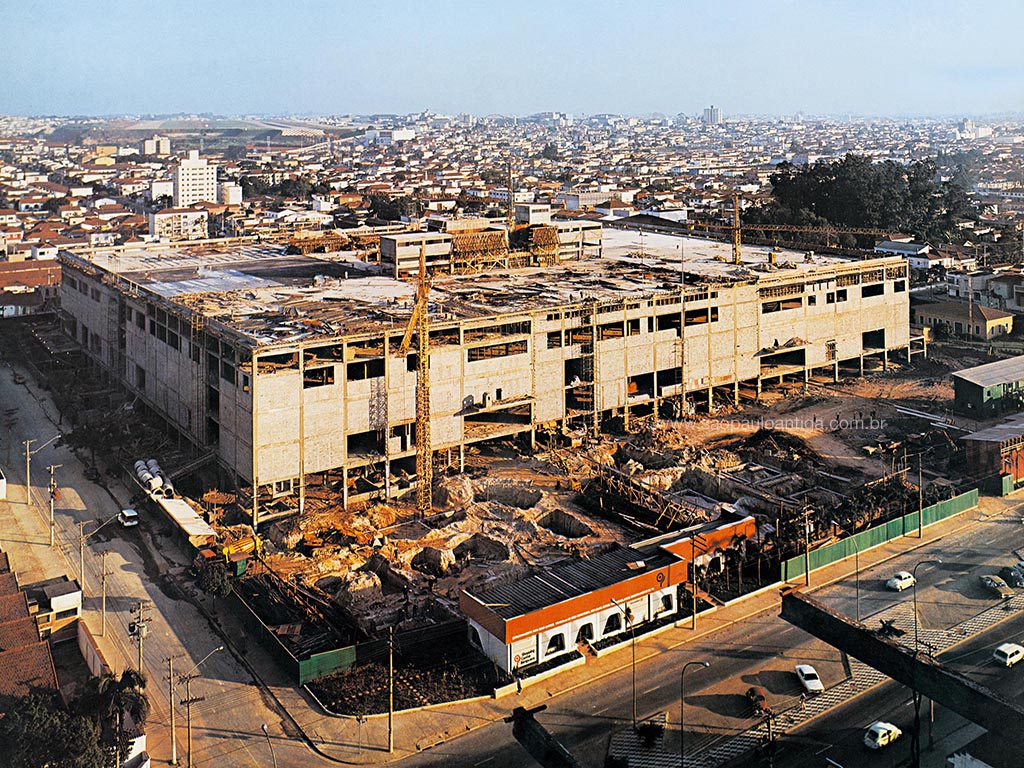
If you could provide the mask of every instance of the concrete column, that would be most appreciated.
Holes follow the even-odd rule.
[[[883,350],[883,370],[886,371],[888,370],[888,349]]]
[[[257,416],[258,412],[257,399],[258,358],[254,352],[251,359],[251,385],[250,389],[251,405],[252,445],[251,471],[252,477],[252,527],[256,532],[259,519],[258,506],[258,443]],[[201,351],[200,358],[200,365],[206,364]],[[205,418],[204,414],[200,414],[199,418]]]
[[[864,356],[862,352],[859,356],[859,366],[860,376],[863,377],[864,373]]]

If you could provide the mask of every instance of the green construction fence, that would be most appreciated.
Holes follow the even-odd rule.
[[[914,512],[863,531],[834,543],[817,548],[809,553],[810,570],[813,571],[844,559],[855,556],[858,550],[862,553],[869,549],[918,530],[918,511]],[[977,506],[979,491],[975,489],[925,508],[922,512],[924,528],[942,520]],[[781,580],[786,582],[804,576],[805,556],[801,555],[782,562]]]

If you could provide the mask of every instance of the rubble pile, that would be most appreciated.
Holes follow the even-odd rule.
[[[269,527],[268,535],[278,551],[265,557],[269,567],[306,587],[327,591],[369,634],[387,625],[414,626],[438,604],[454,612],[462,589],[513,581],[527,574],[532,567],[550,564],[568,556],[583,557],[626,539],[616,527],[590,517],[572,505],[570,492],[551,492],[507,477],[471,479],[467,474],[440,480],[434,499],[438,514],[426,520],[415,519],[410,508],[380,504],[358,511],[332,508],[280,521]],[[609,461],[613,449],[604,449],[596,455]]]

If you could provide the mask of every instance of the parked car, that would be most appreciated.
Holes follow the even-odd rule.
[[[1016,588],[1020,588],[1024,587],[1024,574],[1015,567],[1007,567],[1000,568],[999,575],[1010,587]]]
[[[878,721],[869,726],[864,736],[864,743],[867,748],[876,750],[887,746],[901,737],[903,731],[893,724],[882,721]]]
[[[982,585],[995,595],[1002,599],[1008,599],[1013,597],[1015,593],[1009,587],[1003,579],[995,575],[983,575],[979,577]]]
[[[1012,643],[1003,643],[996,648],[993,652],[993,657],[997,663],[1002,666],[1011,667],[1018,662],[1024,659],[1024,647],[1018,644]]]
[[[122,509],[118,515],[118,520],[121,525],[125,527],[130,527],[138,525],[139,520],[137,511],[133,509]]]
[[[752,706],[755,715],[762,715],[770,713],[770,709],[767,703],[767,695],[765,689],[760,686],[752,686],[747,690],[746,695]]]
[[[809,694],[819,693],[824,691],[824,686],[821,680],[813,666],[804,664],[799,664],[795,666],[795,672],[804,690]]]
[[[915,578],[910,572],[904,571],[899,571],[885,582],[887,588],[899,592],[914,586],[916,582]]]

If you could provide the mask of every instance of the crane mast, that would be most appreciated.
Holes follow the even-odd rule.
[[[417,373],[415,399],[416,489],[416,502],[417,512],[420,517],[428,517],[432,512],[432,495],[433,475],[430,415],[429,338],[429,313],[428,308],[430,288],[430,281],[425,264],[425,247],[422,243],[420,247],[419,269],[416,299],[413,310],[399,349],[399,356],[406,356],[410,350],[413,333],[417,335]]]

